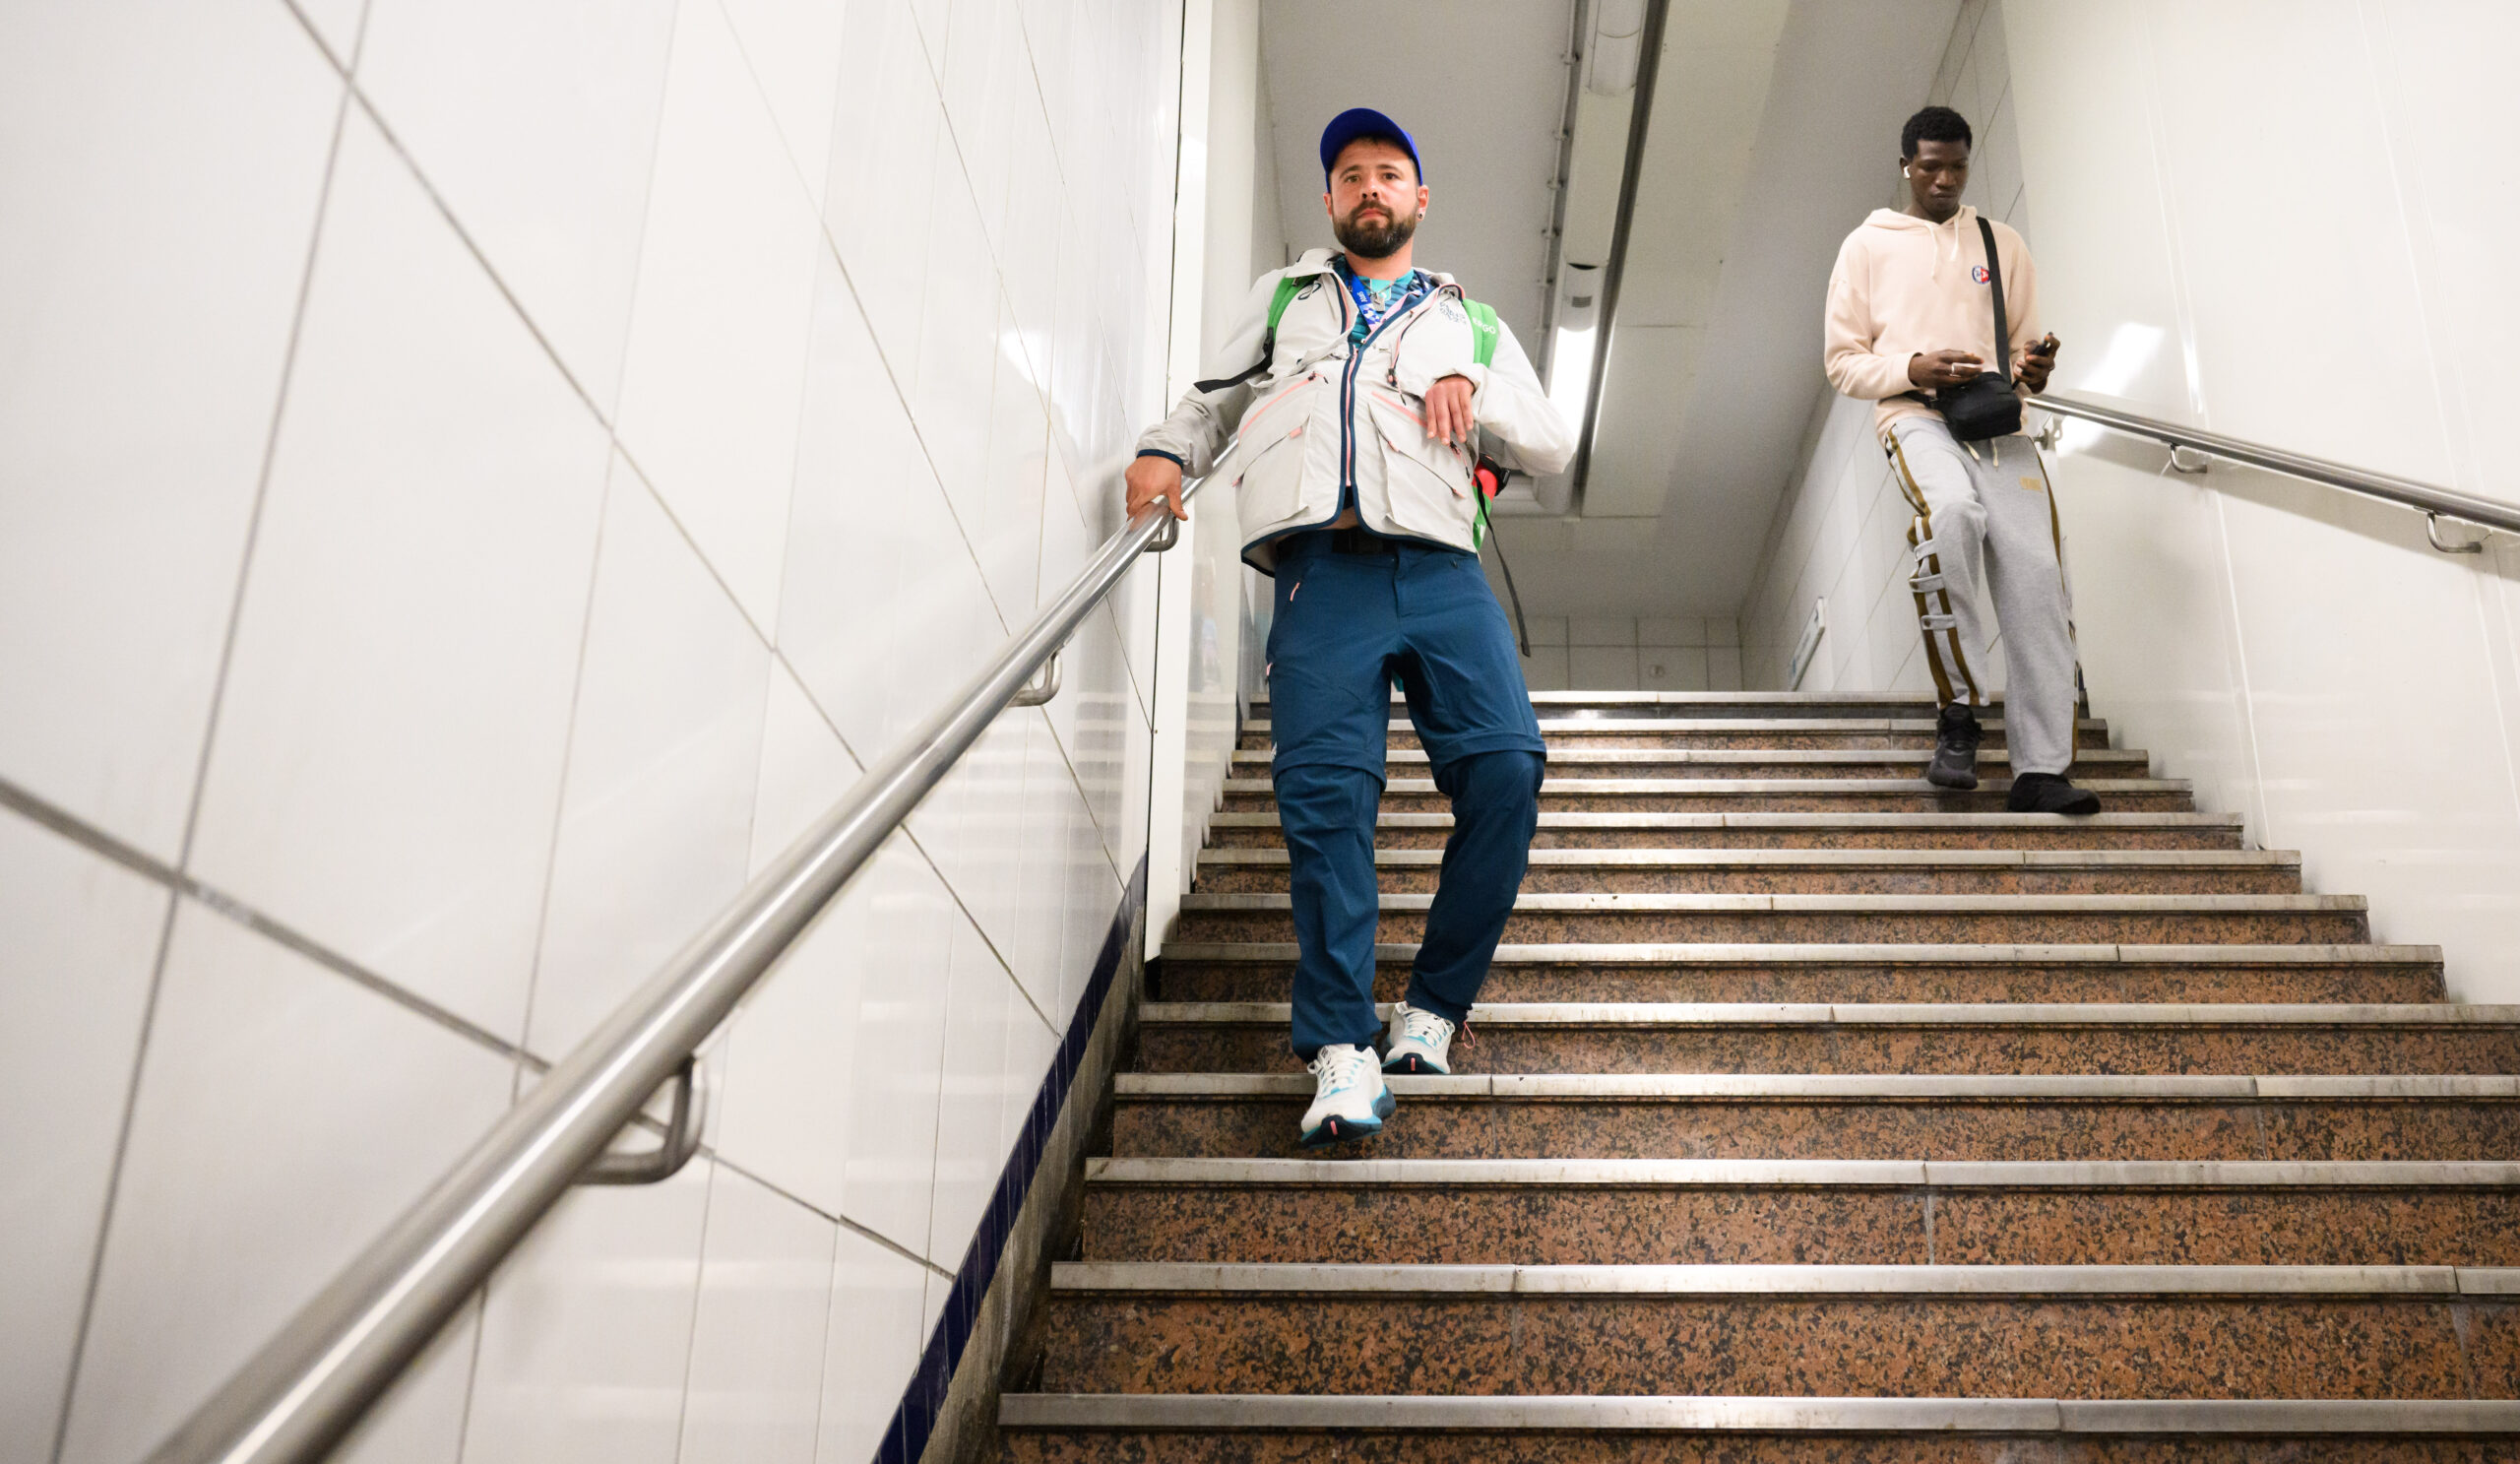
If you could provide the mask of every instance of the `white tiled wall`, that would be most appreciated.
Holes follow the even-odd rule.
[[[1738,624],[1730,618],[1622,618],[1532,616],[1526,622],[1532,647],[1522,666],[1531,691],[1579,690],[1727,691],[1743,687]]]
[[[0,1197],[0,1464],[137,1458],[513,1099],[524,1053],[556,1057],[944,697],[1118,526],[1111,462],[1161,402],[1178,36],[1158,9],[1064,0],[213,0],[98,6],[40,0],[0,16],[0,1095],[11,1099]],[[708,1156],[662,1187],[574,1193],[351,1442],[360,1460],[863,1460],[881,1436],[1145,847],[1150,596],[1135,587],[1078,633],[1056,703],[1008,713],[710,1050],[720,1086]]]
[[[1912,514],[1872,428],[1874,405],[1824,393],[1816,406],[1792,486],[1780,503],[1741,610],[1745,674],[1751,689],[1785,689],[1795,651],[1818,602],[1825,602],[1825,632],[1798,689],[1932,689],[1906,581],[1911,571],[1906,537]],[[1998,9],[1986,0],[1965,0],[1927,101],[1954,107],[1969,120],[1976,140],[1965,202],[2020,230],[2033,246]],[[1999,628],[1989,612],[1991,653],[1972,658],[1996,690],[2003,680]],[[1885,167],[1885,207],[1906,206],[1905,182]]]
[[[2064,341],[2057,389],[2234,435],[2520,504],[2520,465],[2499,430],[2520,380],[2498,341],[2520,314],[2520,295],[2490,243],[2520,228],[2520,196],[2500,150],[2520,120],[2502,64],[2520,43],[2520,11],[2432,0],[2378,7],[2245,0],[2086,6],[2070,0],[1968,0],[1935,90],[1982,128],[1977,186],[2038,248],[2043,319]],[[2197,478],[2165,474],[2165,452],[2070,422],[2052,463],[2090,693],[2124,744],[2151,748],[2162,774],[2195,779],[2200,805],[2244,813],[2259,844],[2301,850],[2312,889],[2369,894],[2379,938],[2443,945],[2453,992],[2476,1000],[2520,1000],[2520,542],[2502,535],[2475,557],[2435,553],[2418,515],[2226,464]],[[1842,403],[1820,423],[1743,616],[1753,685],[1775,686],[1814,596],[1828,595],[1831,641],[1864,624],[1864,644],[1828,647],[1805,686],[1916,685],[1911,617],[1858,605],[1899,600],[1890,520],[1904,516],[1857,426],[1860,407]],[[2371,180],[2351,206],[2338,206],[2338,176]]]

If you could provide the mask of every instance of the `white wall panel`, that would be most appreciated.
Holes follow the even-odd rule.
[[[999,245],[998,258],[1029,368],[1029,378],[1045,397],[1052,370],[1052,335],[1056,312],[1062,206],[1062,182],[1046,120],[1029,67],[1012,82],[1021,97],[1010,118],[1013,168],[1007,205],[1006,242]]]
[[[852,1083],[850,1067],[833,1054],[851,1051],[858,1011],[866,876],[861,876],[744,1003],[731,1023],[725,1082],[717,1102],[719,1151],[827,1214],[840,1214]],[[783,665],[772,669],[763,734],[759,795],[754,813],[752,870],[757,873],[845,793],[860,771]]]
[[[847,1063],[851,1081],[842,1214],[915,1254],[926,1244],[932,1199],[949,959],[954,927],[961,923],[950,893],[906,838],[896,835],[851,887],[850,899],[862,902],[863,917],[850,954],[858,964],[858,1009]]]
[[[1036,601],[1043,533],[1045,463],[1049,451],[1046,414],[1041,396],[1035,385],[1011,308],[1001,307],[991,342],[993,379],[985,427],[986,454],[975,508],[962,519],[1000,613],[1009,630],[1022,626]],[[1046,588],[1063,590],[1063,582]]]
[[[268,0],[214,3],[11,5],[0,12],[0,308],[9,346],[0,352],[0,774],[167,860],[178,857],[309,252],[342,83],[288,12]]]
[[[610,413],[618,392],[674,16],[673,0],[588,0],[521,6],[490,0],[373,0],[357,74],[363,94],[569,371],[601,412]]]
[[[1014,159],[1013,128],[1018,106],[1029,105],[1031,58],[1026,52],[1015,0],[956,0],[950,18],[947,45],[936,58],[948,122],[971,186],[984,237],[999,258],[1023,246],[1008,236],[1006,208]]]
[[[940,150],[952,157],[943,111],[907,0],[848,0],[842,50],[842,70],[823,214],[895,378],[906,389],[914,381],[928,253],[928,222]]]
[[[1026,731],[1025,776],[1014,909],[1014,931],[1006,951],[1013,974],[1035,1005],[1050,1022],[1063,1026],[1070,1013],[1060,999],[1061,926],[1066,897],[1063,863],[1072,821],[1091,821],[1072,774],[1045,718],[1036,713]]]
[[[2310,486],[2278,480],[2228,482],[2223,491],[2229,553],[2264,798],[2266,843],[2304,852],[2304,880],[2315,890],[2369,894],[2377,939],[2442,944],[2454,953],[2453,978],[2467,990],[2520,995],[2520,825],[2474,569],[2429,550],[2418,516]],[[2353,614],[2337,614],[2342,586],[2352,586]]]
[[[178,912],[141,1078],[70,1422],[65,1460],[118,1462],[143,1456],[507,1108],[513,1062],[189,902]]]
[[[833,1222],[722,1165],[713,1165],[678,1464],[813,1464],[838,1228]]]
[[[353,112],[345,134],[286,414],[282,426],[203,796],[193,868],[208,881],[499,1034],[521,1031],[600,506],[605,451],[603,431],[369,123]]]
[[[827,188],[833,128],[840,82],[845,6],[825,0],[724,0],[726,14],[813,204],[819,208]]]
[[[0,1462],[48,1464],[102,1220],[166,912],[168,892],[9,810],[0,811],[0,1112],[12,1115],[0,1144],[0,1312],[11,1320],[0,1332]]]
[[[593,1186],[573,1189],[493,1276],[487,1289],[463,1458],[471,1464],[673,1464],[680,1442],[712,1163],[696,1162],[665,1182],[647,1186]]]
[[[931,624],[905,610],[898,592],[905,575],[951,552],[954,531],[932,472],[843,270],[827,254],[818,258],[816,300],[783,593],[781,650],[827,716],[863,760],[876,758],[924,709],[891,706],[893,668],[906,636],[921,636]]]
[[[977,209],[958,167],[940,167],[929,222],[931,286],[924,291],[916,371],[910,401],[918,431],[966,536],[976,545],[986,540],[988,445],[1000,301],[988,242],[979,225]],[[940,150],[939,159],[951,159],[951,150]]]
[[[290,7],[314,32],[325,48],[345,70],[351,65],[357,55],[360,33],[368,5],[366,0],[294,0]]]
[[[2441,386],[2459,485],[2470,491],[2520,504],[2520,463],[2500,439],[2511,402],[2520,399],[2520,360],[2498,345],[2499,332],[2473,329],[2473,322],[2520,320],[2520,290],[2501,245],[2520,229],[2520,190],[2495,184],[2508,173],[2503,141],[2520,133],[2520,90],[2507,85],[2507,60],[2520,46],[2520,11],[2491,0],[2435,0],[2387,7],[2385,23],[2364,28],[2383,124],[2394,141],[2390,172],[2406,222],[2405,240],[2424,304],[2428,345]]]
[[[922,1319],[924,1292],[931,1283],[943,1284],[915,1260],[845,1227],[839,1232],[832,1285],[832,1309],[823,1361],[823,1388],[816,1458],[824,1464],[854,1464],[874,1457],[927,1337]]]
[[[625,460],[615,459],[595,581],[526,1045],[553,1060],[569,1050],[671,956],[741,888],[748,872],[770,655],[694,549]]]
[[[1125,888],[1111,859],[1102,829],[1089,817],[1071,820],[1065,856],[1066,884],[1059,1004],[1063,1032],[1072,1019],[1085,993],[1098,956],[1108,934]]]
[[[1005,1066],[1011,1027],[1019,1020],[1040,1025],[1003,964],[970,922],[957,918],[954,923],[948,969],[936,1134],[936,1162],[930,1229],[919,1247],[932,1263],[947,1269],[958,1269],[1003,1166],[1005,1153],[997,1147],[1006,1096]]]
[[[620,439],[754,622],[768,634],[776,624],[819,232],[804,189],[723,13],[716,5],[694,3],[677,12],[618,417]]]

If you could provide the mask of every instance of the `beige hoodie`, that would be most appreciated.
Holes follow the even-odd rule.
[[[1984,249],[1974,207],[1965,205],[1941,225],[1889,208],[1876,210],[1843,243],[1829,284],[1824,338],[1826,374],[1834,387],[1848,396],[1879,402],[1875,429],[1885,432],[1900,417],[1930,413],[1930,409],[1902,395],[1916,389],[1906,373],[1914,355],[1948,349],[1967,350],[1989,362],[1995,360],[1990,291],[1984,277]],[[2020,235],[2006,223],[1992,223],[2005,295],[2013,371],[2028,346],[2043,335],[2037,319],[2035,268]]]

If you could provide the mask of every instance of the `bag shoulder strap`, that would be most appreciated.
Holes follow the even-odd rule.
[[[1977,220],[1984,243],[1991,296],[1997,357],[1996,376],[2009,383],[2011,379],[2011,355],[2005,300],[1996,241],[1990,222],[1981,213]]]
[[[1317,277],[1290,275],[1281,278],[1275,288],[1260,346],[1259,358],[1253,365],[1235,376],[1193,382],[1194,389],[1204,394],[1225,390],[1251,380],[1266,370],[1273,360],[1276,330],[1292,301]]]
[[[1267,320],[1263,343],[1273,343],[1275,334],[1289,306],[1311,277],[1288,276],[1280,280],[1275,289]]]

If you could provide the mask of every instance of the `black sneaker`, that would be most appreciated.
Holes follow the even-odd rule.
[[[2033,772],[2019,774],[2014,778],[2007,800],[2007,811],[2090,815],[2101,811],[2101,802],[2093,793],[2073,786],[2065,777],[2056,774]]]
[[[1935,748],[1925,774],[1926,781],[1938,787],[1959,791],[1975,790],[1980,786],[1974,763],[1984,733],[1970,707],[1955,703],[1942,708],[1938,716]]]

